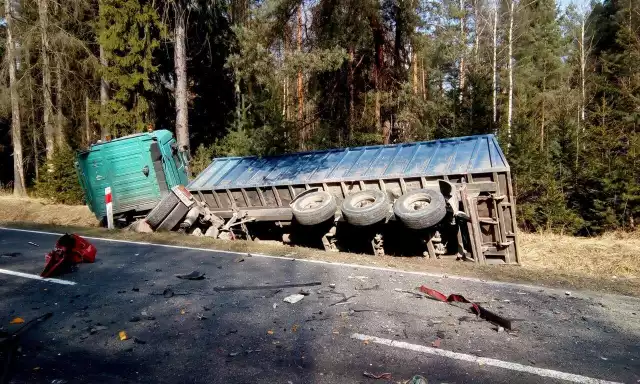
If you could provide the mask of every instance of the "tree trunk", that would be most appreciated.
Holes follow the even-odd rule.
[[[493,33],[493,53],[492,68],[493,72],[492,85],[492,110],[493,114],[492,118],[493,128],[494,134],[498,135],[497,112],[497,35],[498,13],[498,2],[497,0],[494,6]]]
[[[306,150],[308,137],[304,123],[304,99],[303,76],[302,70],[299,70],[297,74],[297,87],[298,109],[298,127],[300,134],[300,141],[299,146],[300,150]],[[297,15],[297,49],[298,53],[302,53],[302,30],[303,26],[302,9],[302,4],[298,6]]]
[[[512,122],[513,112],[513,64],[514,60],[513,55],[513,28],[514,18],[515,0],[510,0],[509,9],[510,14],[509,19],[508,44],[508,70],[509,78],[508,101],[508,109],[507,132],[507,149],[509,149],[511,145]]]
[[[48,23],[48,0],[38,0],[38,7],[41,35],[42,66],[43,88],[43,116],[44,132],[46,147],[46,152],[47,160],[51,160],[55,150],[55,134],[51,119],[53,107],[51,89],[51,71],[49,59]]]
[[[62,96],[63,94],[62,67],[61,60],[60,56],[56,56],[56,73],[57,71],[56,80],[56,117],[55,138],[55,142],[58,148],[62,147],[66,143],[63,126],[64,121]]]
[[[585,83],[585,69],[586,65],[585,50],[585,23],[586,15],[583,14],[581,24],[580,50],[580,62],[581,94],[580,109],[581,107],[580,116],[581,122],[584,123],[585,117],[586,90]],[[582,129],[584,130],[584,124]]]
[[[90,100],[88,94],[85,94],[85,146],[88,148],[91,144],[91,131],[90,112],[89,114],[90,106]]]
[[[465,22],[464,7],[465,5],[464,0],[460,0],[460,10],[461,14],[460,19],[460,47],[461,51],[459,65],[459,102],[462,103],[465,83],[465,52],[466,48],[465,39]]]
[[[413,94],[416,95],[418,94],[418,66],[417,55],[414,50],[414,52],[412,52],[412,82]]]
[[[110,134],[108,127],[104,122],[106,110],[107,105],[109,97],[109,87],[104,73],[103,73],[100,80],[100,113],[102,118],[101,131],[100,135],[102,140],[105,140]],[[102,70],[105,71],[108,65],[103,46],[100,44],[99,51],[99,59]]]
[[[348,82],[349,96],[348,119],[349,119],[348,124],[347,141],[350,143],[352,139],[353,131],[355,120],[355,97],[354,74],[355,69],[354,66],[354,50],[352,46],[349,50],[349,64],[347,80]]]
[[[180,150],[190,151],[188,117],[188,101],[187,78],[187,62],[186,41],[185,10],[178,6],[176,8],[175,42],[174,59],[176,80],[175,95],[176,121],[176,138]]]
[[[480,23],[480,16],[479,18],[480,10],[480,4],[478,0],[474,0],[474,5],[473,3],[474,11],[475,36],[474,43],[474,59],[476,67],[479,63],[479,49],[480,31],[481,31],[479,27]]]
[[[541,116],[541,121],[540,144],[540,149],[541,153],[544,149],[545,133],[545,121],[546,103],[546,99],[545,95],[546,91],[546,75],[544,75],[542,81],[543,79],[542,101]]]
[[[426,81],[425,70],[424,59],[421,59],[421,72],[422,88],[422,92],[423,100],[427,100],[428,99],[427,86]]]
[[[14,31],[13,24],[12,1],[5,0],[5,17],[7,54],[9,65],[9,81],[11,105],[11,113],[12,117],[11,124],[11,139],[13,147],[13,157],[14,179],[13,193],[17,196],[26,196],[22,145],[20,111],[19,104],[19,98],[17,86],[16,69],[16,47],[13,38]]]

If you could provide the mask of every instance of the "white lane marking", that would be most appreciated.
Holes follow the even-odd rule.
[[[585,384],[620,384],[622,383],[597,379],[584,376],[554,370],[535,367],[489,358],[454,352],[446,350],[414,344],[355,333],[350,338],[364,341],[368,341],[379,344],[402,349],[459,360],[466,361],[480,365],[484,365],[537,375],[539,376]]]
[[[526,289],[533,290],[538,290],[543,289],[547,291],[565,291],[555,288],[517,283],[496,281],[470,277],[417,271],[410,271],[385,267],[381,267],[346,263],[307,259],[301,258],[299,259],[292,257],[267,255],[259,253],[248,252],[241,252],[194,247],[162,244],[127,240],[112,239],[100,237],[82,236],[88,239],[109,242],[161,247],[218,253],[224,253],[234,255],[246,255],[250,253],[252,256],[271,259],[288,260],[296,259],[296,261],[334,266],[365,269],[370,270],[399,273],[420,276],[474,282],[493,285]],[[4,227],[0,227],[0,230],[4,230],[31,233],[49,235],[61,236],[62,233],[12,228]],[[635,300],[636,298],[630,296],[620,295],[602,294],[612,296],[630,298]]]
[[[60,284],[65,285],[76,285],[76,283],[72,281],[65,280],[53,278],[44,278],[38,275],[31,274],[15,271],[4,269],[0,269],[0,273],[3,274],[9,275],[38,280]]]

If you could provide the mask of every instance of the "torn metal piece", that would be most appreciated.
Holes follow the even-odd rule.
[[[390,380],[393,378],[392,377],[391,373],[384,373],[376,374],[365,371],[363,372],[363,376],[374,379]]]
[[[200,272],[196,270],[195,270],[188,274],[181,274],[175,275],[176,277],[180,279],[191,280],[200,280],[204,279],[205,274]]]
[[[447,297],[443,294],[433,289],[431,289],[423,285],[419,287],[420,291],[437,300],[449,303],[456,302],[471,304],[473,312],[480,317],[490,322],[503,327],[508,330],[512,330],[512,319],[505,318],[486,309],[475,303],[468,300],[461,295],[457,294],[452,294]]]

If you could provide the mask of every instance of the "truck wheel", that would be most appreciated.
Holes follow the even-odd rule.
[[[172,192],[170,192],[160,201],[146,217],[145,219],[150,226],[154,229],[158,227],[162,222],[177,205],[181,203],[178,197]]]
[[[352,195],[347,196],[343,202],[342,207],[342,212],[349,224],[357,226],[366,226],[374,224],[385,219],[389,213],[389,204],[387,194],[380,190],[367,190],[358,192]]]
[[[303,225],[314,225],[322,223],[335,215],[337,204],[334,196],[326,191],[317,191],[301,197],[295,200],[291,205],[293,215],[298,222]]]
[[[415,229],[422,229],[431,227],[440,222],[446,216],[446,202],[443,195],[438,191],[430,189],[421,189],[408,192],[397,199],[394,205],[394,213],[408,228]]]

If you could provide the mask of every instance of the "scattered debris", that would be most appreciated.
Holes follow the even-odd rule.
[[[330,306],[332,306],[341,305],[346,303],[352,298],[356,297],[356,295],[354,295],[347,297],[343,293],[343,299],[342,299],[337,302],[330,304]]]
[[[503,327],[508,330],[512,329],[512,319],[507,319],[488,310],[475,303],[468,300],[461,295],[457,294],[452,294],[447,297],[443,294],[435,290],[428,288],[424,285],[419,287],[420,291],[437,300],[450,303],[455,302],[467,303],[472,305],[472,309],[474,313],[484,319],[495,324]]]
[[[135,287],[131,289],[133,290],[131,291],[135,292],[139,292],[139,288]]]
[[[300,289],[300,291],[298,293],[304,296],[309,296],[311,294],[311,290],[307,289]]]
[[[168,288],[164,290],[162,294],[165,298],[170,298],[174,296],[174,291]]]
[[[65,234],[58,239],[53,250],[45,255],[45,267],[41,273],[41,277],[50,277],[67,272],[75,265],[81,263],[93,263],[97,252],[96,248],[90,243],[80,236],[73,234]]]
[[[196,318],[199,320],[205,320],[208,318],[203,314],[198,313],[197,315],[196,313]]]
[[[498,333],[500,333],[504,332],[504,327],[500,326],[498,326],[496,330],[497,330]]]
[[[240,352],[231,352],[227,355],[230,357],[234,357],[240,354],[238,353]]]
[[[227,335],[231,334],[235,334],[239,331],[236,329],[232,329],[231,331],[230,329],[227,333]]]
[[[435,348],[440,348],[442,338],[441,340],[441,338],[437,338],[436,340],[432,342],[432,347]]]
[[[139,322],[141,319],[142,318],[138,316],[134,316],[129,319],[129,322]]]
[[[370,287],[356,287],[355,290],[365,291],[374,290],[378,290],[380,289],[380,285],[378,284],[375,285]]]
[[[273,309],[276,309],[278,305],[277,303],[273,303],[273,307],[272,305]]]
[[[567,296],[571,296],[571,292],[570,291],[566,291],[565,294]]]
[[[235,264],[236,263],[244,262],[245,260],[243,256],[240,256],[235,259],[234,260]]]
[[[420,298],[420,299],[424,298],[424,296],[418,293],[412,291],[406,290],[404,290],[400,288],[396,288],[393,290],[397,292],[410,294],[415,298]]]
[[[269,335],[273,335],[274,333],[274,331],[272,330],[268,330],[267,333]]]
[[[294,324],[292,327],[292,332],[297,332],[297,331],[299,327],[297,324]]]
[[[200,272],[196,270],[195,270],[188,274],[181,274],[175,275],[176,277],[180,279],[191,280],[201,280],[205,278],[204,276],[205,274]]]
[[[212,291],[219,292],[226,291],[249,290],[275,289],[289,288],[304,287],[322,285],[322,282],[311,282],[309,283],[296,283],[273,285],[244,286],[219,287],[214,287]]]
[[[22,253],[18,252],[11,252],[9,253],[4,253],[0,255],[0,257],[11,258],[15,257],[22,256]]]
[[[26,321],[24,319],[20,317],[15,317],[17,318],[12,319],[10,323],[11,324],[22,324]]]
[[[28,244],[36,247],[40,247],[39,245],[33,242],[28,242]]]
[[[146,341],[141,339],[137,337],[134,337],[133,339],[134,343],[139,344],[146,344]]]
[[[363,375],[366,377],[374,379],[390,380],[393,378],[392,377],[391,373],[384,373],[376,374],[365,371],[364,370]]]
[[[329,285],[330,288],[335,288],[336,286],[336,284],[332,284],[334,283],[330,284]]]
[[[413,376],[412,379],[406,384],[428,384],[428,383],[427,379],[420,375],[415,375],[417,376]]]
[[[127,340],[129,339],[129,335],[128,337],[127,333],[123,330],[118,333],[118,335],[120,340],[123,341]]]
[[[304,298],[305,296],[301,294],[294,294],[284,298],[283,301],[289,303],[294,304],[298,302]]]

